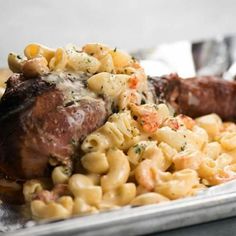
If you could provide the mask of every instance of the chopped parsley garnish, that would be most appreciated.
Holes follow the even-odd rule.
[[[136,144],[134,147],[134,150],[136,154],[141,154],[142,150],[142,147],[140,145]]]
[[[146,104],[146,101],[143,97],[141,100],[141,105]]]
[[[155,103],[154,107],[157,111],[159,108]]]
[[[70,176],[71,174],[71,168],[67,167],[64,167],[63,169],[63,173],[66,175]]]
[[[116,106],[114,102],[112,102],[111,109],[113,113],[118,113],[119,111],[118,107]]]
[[[181,148],[181,151],[184,151],[186,147],[187,143],[186,142],[181,146],[180,150]]]

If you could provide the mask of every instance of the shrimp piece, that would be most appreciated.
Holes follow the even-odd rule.
[[[136,75],[134,74],[132,75],[131,75],[128,81],[128,84],[129,88],[133,89],[137,89],[137,88],[139,81]]]
[[[145,132],[152,133],[159,127],[159,123],[158,123],[156,114],[154,113],[150,113],[148,114],[144,114],[140,119],[143,129]]]
[[[126,109],[129,105],[129,104],[133,103],[139,105],[141,102],[141,95],[135,90],[131,89],[133,90],[127,90],[120,94],[118,101],[118,105],[120,110],[122,110]]]
[[[56,184],[52,191],[53,195],[54,193],[55,198],[57,198],[61,197],[65,195],[68,195],[69,193],[68,185],[66,184]]]
[[[222,169],[218,169],[217,174],[208,179],[208,180],[210,183],[211,184],[216,185],[227,182],[231,180],[236,179],[236,173],[231,169],[235,169],[236,165],[231,165],[233,166],[227,166]]]
[[[204,156],[200,151],[190,150],[187,149],[187,150],[182,151],[177,154],[173,157],[173,162],[176,170],[180,170],[189,168],[190,169],[197,170],[202,162],[202,160],[204,157]]]
[[[131,65],[133,68],[138,69],[142,68],[140,64],[139,65],[138,61],[134,60],[134,61]]]
[[[176,117],[180,122],[181,123],[183,123],[186,128],[192,130],[192,129],[195,125],[196,123],[193,119],[188,116],[181,114]]]
[[[156,131],[160,126],[162,122],[162,120],[160,116],[158,114],[156,105],[145,104],[145,105],[138,106],[134,104],[131,104],[130,107],[133,115],[137,117],[138,119],[139,124],[141,125],[143,130],[148,133],[152,133]]]
[[[167,118],[163,123],[162,126],[167,126],[176,131],[177,130],[179,129],[180,125],[177,119],[172,117]]]
[[[52,191],[44,190],[43,190],[38,193],[34,195],[33,199],[36,200],[40,200],[46,203],[53,201],[54,201],[65,195],[69,195],[69,193],[68,186],[65,184],[57,184],[53,189]]]
[[[32,199],[35,200],[40,200],[46,203],[53,201],[56,199],[53,193],[47,190],[42,190],[42,191],[34,195]]]
[[[135,170],[135,178],[139,185],[140,185],[149,191],[151,191],[154,189],[156,181],[157,181],[157,174],[158,170],[156,166],[155,167],[155,162],[149,159],[146,159],[140,163]]]

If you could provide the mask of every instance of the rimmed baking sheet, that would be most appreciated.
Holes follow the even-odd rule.
[[[234,216],[236,216],[236,192],[228,193],[207,196],[205,195],[178,200],[168,203],[151,205],[133,208],[125,207],[118,210],[87,216],[74,218],[62,221],[47,223],[43,223],[3,234],[4,235],[12,236],[45,235],[85,235],[83,236],[92,235],[140,235],[155,232],[159,232],[172,229],[196,224]]]

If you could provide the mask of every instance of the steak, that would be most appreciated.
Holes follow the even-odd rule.
[[[105,102],[87,89],[86,80],[89,75],[84,73],[74,75],[63,73],[56,73],[26,80],[22,74],[13,74],[7,82],[7,88],[0,102],[0,171],[12,179],[29,179],[46,176],[50,173],[50,167],[49,162],[71,166],[76,152],[75,151],[84,137],[102,125],[105,121],[108,115]]]
[[[217,77],[211,76],[204,76],[185,79],[181,79],[177,74],[171,74],[171,75],[160,77],[153,77],[149,79],[150,87],[154,92],[157,97],[158,102],[165,102],[169,103],[176,113],[180,114],[184,114],[194,118],[211,113],[215,113],[219,115],[223,120],[228,121],[236,121],[236,81],[227,81]]]

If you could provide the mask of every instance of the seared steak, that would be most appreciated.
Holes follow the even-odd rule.
[[[26,80],[21,74],[15,74],[7,81],[7,89],[0,102],[0,171],[9,177],[15,179],[30,179],[48,175],[49,161],[53,161],[59,164],[70,166],[76,149],[83,138],[88,134],[103,124],[108,114],[104,101],[86,89],[86,79],[88,75],[84,73],[78,75],[62,74],[51,74],[36,78]]]
[[[159,101],[164,101],[169,103],[174,109],[176,113],[180,114],[184,114],[194,118],[211,113],[215,113],[219,115],[223,120],[230,121],[236,121],[236,81],[228,81],[215,77],[211,76],[207,76],[197,77],[186,79],[182,79],[176,74],[172,74],[168,76],[150,78],[150,87],[154,87],[153,89]]]

